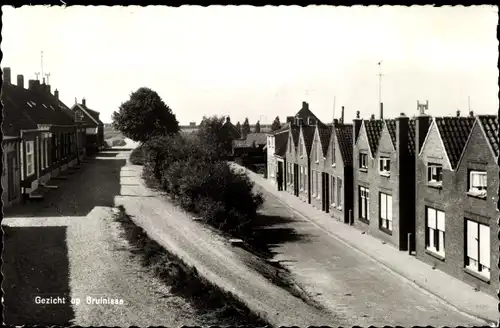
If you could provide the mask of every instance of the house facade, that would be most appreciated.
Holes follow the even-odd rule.
[[[7,204],[12,204],[19,200],[35,196],[35,191],[68,167],[77,164],[79,160],[78,153],[80,147],[77,136],[83,127],[76,124],[69,108],[59,100],[57,89],[52,95],[50,85],[34,80],[29,80],[28,89],[24,85],[24,78],[21,74],[17,76],[17,85],[12,84],[10,68],[3,68],[4,82],[2,86],[2,101],[4,106],[3,127],[4,137],[3,144],[8,151],[4,155],[4,167],[5,175],[2,179],[4,189],[12,191],[7,197]]]
[[[104,123],[99,119],[100,113],[87,107],[86,100],[87,99],[83,98],[81,103],[75,102],[71,109],[73,113],[76,122],[86,125],[85,132],[86,143],[85,152],[88,154],[94,154],[104,147],[105,144],[104,139]]]
[[[314,130],[310,159],[311,181],[311,203],[313,207],[324,211],[329,212],[329,206],[327,206],[329,197],[329,191],[328,184],[325,185],[324,178],[325,180],[325,165],[329,142],[333,127],[329,126],[324,127],[316,126]]]
[[[287,164],[285,173],[287,182],[286,191],[298,197],[301,184],[299,176],[299,165],[297,160],[298,154],[298,149],[300,130],[298,126],[292,125],[288,131],[287,144],[286,151],[285,160]]]
[[[498,287],[498,252],[497,224],[498,180],[499,172],[497,163],[498,157],[498,118],[494,116],[482,115],[474,117],[472,113],[469,117],[435,117],[429,121],[429,129],[416,162],[417,187],[416,192],[416,254],[419,259],[490,294],[496,294]]]

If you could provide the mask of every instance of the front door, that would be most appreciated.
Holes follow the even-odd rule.
[[[293,164],[294,166],[294,194],[295,196],[299,196],[299,169],[298,164]]]
[[[15,156],[15,152],[9,152],[7,155],[7,168],[8,190],[8,200],[11,201],[15,199],[16,199],[15,183],[15,179],[17,172],[16,173]]]

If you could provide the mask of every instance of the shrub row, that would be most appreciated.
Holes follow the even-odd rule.
[[[146,156],[144,171],[145,179],[154,179],[159,187],[181,206],[186,210],[197,214],[209,224],[234,236],[243,237],[247,236],[251,233],[252,221],[263,202],[261,194],[253,193],[253,182],[243,173],[234,172],[226,162],[217,157],[217,152],[200,138],[184,138],[180,135],[175,136],[156,137],[145,143],[144,148]]]

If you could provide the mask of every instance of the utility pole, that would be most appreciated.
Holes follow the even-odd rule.
[[[469,113],[471,111],[470,98],[470,96],[468,96],[468,105]]]
[[[385,74],[382,74],[381,63],[382,65],[382,60],[378,62],[379,70],[378,76],[379,84],[379,99],[380,115],[380,119],[383,119],[383,112],[382,93],[382,76]]]

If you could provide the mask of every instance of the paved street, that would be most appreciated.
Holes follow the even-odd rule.
[[[114,196],[127,193],[127,173],[121,171],[130,152],[107,151],[102,153],[67,180],[57,182],[60,188],[49,193],[43,202],[28,204],[6,212],[2,224],[5,231],[3,261],[3,271],[4,279],[2,287],[5,293],[5,312],[7,324],[55,324],[64,325],[70,323],[83,326],[147,326],[151,325],[174,326],[181,322],[187,325],[204,325],[197,318],[196,311],[182,298],[171,294],[165,285],[142,267],[137,259],[130,255],[128,244],[120,235],[119,226],[113,220],[109,206],[113,206]],[[34,304],[35,296],[51,297],[65,296],[82,301],[79,305],[64,304],[52,305]],[[86,296],[123,299],[125,305],[87,305],[85,301]]]
[[[475,320],[453,311],[447,306],[410,285],[399,277],[388,271],[372,259],[351,249],[308,221],[292,212],[288,206],[256,185],[255,187],[265,195],[265,203],[261,213],[271,217],[280,217],[284,223],[273,226],[274,230],[278,228],[293,229],[294,235],[301,236],[290,242],[285,242],[274,247],[275,259],[282,261],[295,277],[297,282],[318,301],[351,325],[369,326],[398,325],[406,326],[419,325],[441,326],[446,325],[464,325],[479,324]]]

